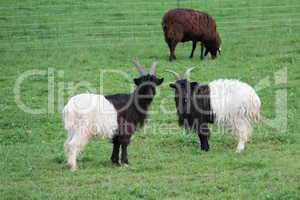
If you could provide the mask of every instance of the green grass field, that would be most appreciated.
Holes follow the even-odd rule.
[[[205,10],[215,17],[222,39],[222,56],[215,60],[207,59],[201,63],[199,57],[200,47],[196,49],[197,55],[192,61],[188,58],[191,48],[191,43],[180,44],[177,48],[177,61],[170,63],[168,59],[168,48],[164,41],[160,23],[163,13],[178,6],[176,0],[156,1],[119,1],[113,0],[89,1],[69,0],[33,1],[1,0],[0,5],[0,159],[0,199],[300,199],[300,129],[299,125],[300,69],[300,4],[298,0],[281,1],[277,0],[215,0],[181,1],[179,6]],[[62,125],[61,114],[62,105],[71,96],[87,90],[101,93],[108,94],[131,91],[133,84],[131,79],[138,75],[130,61],[135,57],[148,66],[155,60],[159,60],[158,75],[166,78],[151,108],[152,113],[146,127],[136,133],[129,147],[130,168],[112,167],[109,159],[112,147],[108,140],[95,140],[89,144],[79,160],[79,170],[73,173],[67,169],[63,149],[63,144],[67,135]],[[227,131],[219,131],[212,125],[211,150],[205,154],[198,149],[198,135],[186,133],[177,124],[173,95],[168,85],[174,78],[163,70],[170,68],[182,73],[188,67],[197,67],[191,78],[198,81],[207,82],[220,78],[232,78],[239,79],[255,86],[262,101],[262,117],[271,120],[270,125],[261,123],[255,127],[251,140],[243,154],[234,153],[237,143],[233,135]],[[28,107],[46,109],[49,113],[31,114],[23,111],[16,103],[14,90],[16,79],[33,68],[47,74],[27,78],[21,85],[21,99]],[[114,73],[107,73],[102,83],[100,79],[103,70],[119,70],[128,74],[129,79]],[[49,91],[54,91],[54,104],[47,105]],[[170,113],[161,112],[161,107],[166,108]],[[53,80],[50,88],[48,91],[48,80]],[[77,85],[77,89],[71,88]]]

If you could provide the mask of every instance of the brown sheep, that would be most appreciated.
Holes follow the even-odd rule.
[[[175,49],[178,42],[184,42],[191,41],[193,42],[192,51],[189,58],[192,58],[196,47],[196,44],[199,40],[201,43],[201,59],[203,60],[206,55],[210,52],[213,59],[216,58],[218,51],[220,55],[221,38],[217,30],[215,20],[210,16],[207,13],[191,9],[183,9],[182,8],[169,10],[163,17],[162,22],[162,27],[164,32],[165,40],[169,47],[170,51],[170,61],[176,58],[175,53]],[[205,54],[203,54],[204,48],[205,46]]]

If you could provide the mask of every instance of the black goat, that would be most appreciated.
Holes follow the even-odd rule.
[[[136,67],[140,70],[141,77],[134,79],[134,82],[137,87],[132,94],[119,94],[107,96],[106,97],[114,106],[118,113],[119,134],[116,134],[113,139],[113,150],[112,154],[111,159],[113,163],[117,164],[119,159],[119,153],[120,145],[122,149],[121,160],[122,164],[128,164],[127,151],[127,147],[130,141],[130,137],[135,131],[138,126],[142,126],[147,116],[148,107],[149,107],[156,93],[155,87],[161,85],[163,81],[163,78],[160,79],[156,77],[155,73],[156,67],[156,63],[152,64],[151,73],[146,75],[143,67],[137,62],[135,62]]]
[[[251,124],[254,121],[258,122],[259,119],[261,103],[259,98],[254,89],[249,85],[237,80],[221,79],[215,80],[207,84],[201,84],[197,82],[191,82],[187,80],[192,69],[188,69],[185,74],[185,78],[181,78],[175,71],[167,70],[176,76],[176,83],[169,84],[171,88],[175,89],[175,99],[179,123],[181,125],[188,129],[193,129],[197,131],[200,141],[202,150],[209,151],[209,145],[208,140],[210,133],[208,125],[210,123],[215,123],[221,127],[227,127],[231,128],[237,137],[238,141],[237,152],[242,152],[250,137],[252,127]]]
[[[128,164],[127,147],[129,145],[131,136],[136,131],[137,127],[143,125],[147,116],[148,109],[156,93],[156,87],[162,84],[164,78],[156,78],[156,63],[153,63],[150,73],[146,74],[143,66],[142,66],[136,61],[133,61],[141,76],[139,78],[135,78],[134,81],[136,88],[132,94],[117,94],[104,96],[95,94],[83,94],[77,95],[71,98],[63,110],[65,128],[68,132],[68,138],[65,144],[65,149],[68,159],[68,163],[72,170],[76,170],[77,166],[76,159],[79,152],[80,152],[93,136],[112,138],[113,142],[113,149],[111,159],[112,163],[118,165],[119,163],[119,154],[120,148],[122,149],[121,158],[121,163],[127,166]]]
[[[209,150],[209,145],[208,140],[210,133],[210,131],[208,127],[208,123],[214,123],[214,116],[211,111],[210,100],[210,90],[208,85],[201,85],[194,82],[189,82],[187,79],[189,74],[192,69],[186,71],[183,80],[175,71],[167,70],[168,71],[175,75],[177,82],[170,84],[171,88],[175,89],[175,100],[178,118],[179,125],[187,129],[197,130],[201,145],[201,149],[207,151]]]

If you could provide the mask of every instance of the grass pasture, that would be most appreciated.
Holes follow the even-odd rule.
[[[178,5],[176,0],[155,1],[137,0],[124,1],[108,0],[95,1],[64,0],[38,1],[29,0],[17,1],[0,0],[0,7],[0,153],[0,199],[300,199],[300,129],[299,125],[300,69],[300,4],[298,0],[251,0],[191,0],[181,1]],[[67,169],[63,149],[66,134],[61,121],[61,107],[71,95],[88,90],[108,94],[119,92],[129,92],[133,86],[131,79],[138,75],[131,63],[132,57],[138,57],[141,62],[148,66],[155,60],[159,61],[157,74],[166,78],[151,107],[151,114],[146,127],[136,133],[128,149],[130,168],[112,167],[109,160],[112,146],[107,140],[97,140],[89,144],[79,160],[79,170],[73,174]],[[252,138],[243,154],[235,154],[236,141],[231,134],[212,126],[211,150],[206,153],[199,151],[197,134],[188,134],[177,126],[173,94],[168,85],[174,78],[163,71],[168,68],[182,72],[188,67],[198,67],[192,74],[191,79],[206,82],[220,78],[232,78],[239,79],[255,86],[262,101],[262,116],[269,124],[261,123],[254,128]],[[215,17],[222,39],[222,56],[215,60],[207,59],[201,63],[199,58],[200,46],[196,50],[194,59],[188,59],[191,48],[191,43],[177,45],[177,61],[170,63],[168,59],[168,48],[164,41],[160,23],[163,12],[178,6],[205,10]],[[23,81],[20,89],[21,99],[27,107],[46,110],[41,114],[32,114],[24,111],[16,104],[14,87],[18,78],[31,70],[36,70],[45,75],[32,76]],[[102,81],[100,72],[107,72]],[[107,70],[116,70],[125,73],[120,74]],[[162,107],[169,112],[162,112]]]

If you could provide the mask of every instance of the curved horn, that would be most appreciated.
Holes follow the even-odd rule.
[[[172,70],[167,70],[169,69],[165,70],[165,71],[170,73],[174,75],[176,79],[176,80],[180,80],[180,77],[178,73]]]
[[[137,59],[134,59],[133,62],[138,71],[139,71],[140,75],[145,75],[145,70],[143,66],[141,65]]]
[[[184,76],[185,79],[189,79],[189,78],[191,71],[195,68],[193,67],[191,68],[189,68],[185,71]]]
[[[156,75],[156,67],[158,63],[159,62],[154,61],[156,62],[153,62],[153,63],[150,70],[150,74],[152,75]]]

